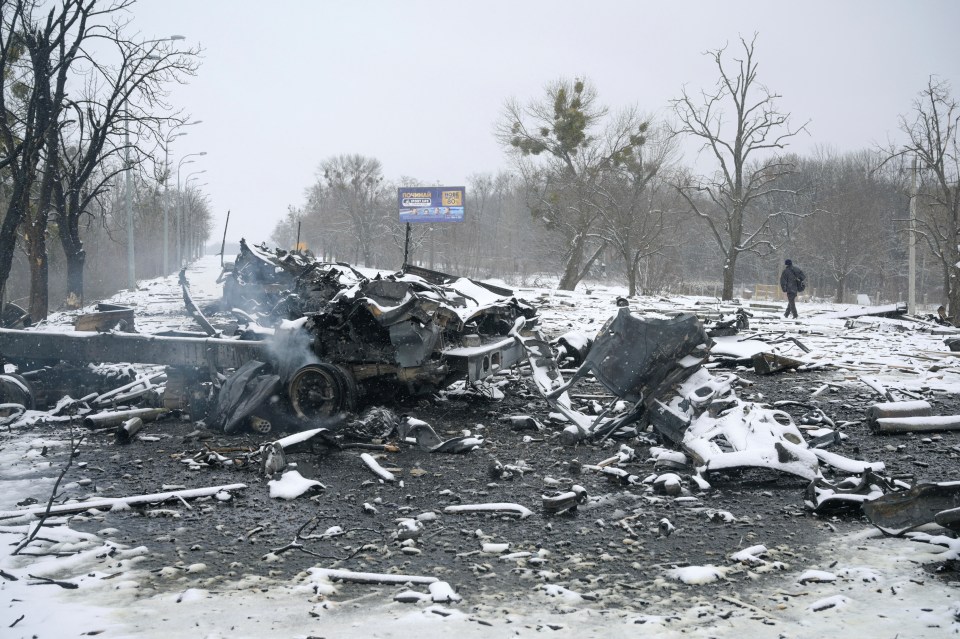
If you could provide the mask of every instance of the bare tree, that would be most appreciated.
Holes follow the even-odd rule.
[[[118,142],[118,130],[131,131],[134,121],[140,133],[156,130],[159,122],[171,117],[150,115],[149,109],[161,105],[159,85],[176,77],[176,70],[192,70],[192,61],[122,37],[126,25],[117,16],[127,10],[134,0],[65,0],[53,6],[44,17],[36,17],[46,3],[36,0],[3,1],[0,76],[17,79],[11,92],[0,86],[6,116],[0,126],[3,154],[15,167],[10,171],[15,188],[0,229],[0,283],[6,284],[18,229],[22,230],[29,258],[31,280],[30,311],[35,320],[45,317],[49,306],[47,240],[48,222],[56,209],[59,234],[67,256],[70,292],[82,299],[83,251],[77,220],[96,195],[105,187],[111,177],[98,169],[124,145]],[[97,61],[107,55],[102,47],[105,41],[116,45],[122,56],[119,68]],[[80,86],[80,99],[67,96],[68,82]],[[97,41],[96,57],[84,48]],[[87,184],[94,174],[103,178],[96,184]]]
[[[932,77],[914,102],[912,116],[901,116],[900,127],[908,136],[908,142],[893,155],[915,156],[921,167],[921,187],[917,193],[922,206],[918,207],[918,233],[924,240],[942,267],[943,287],[949,306],[948,313],[955,323],[960,323],[960,249],[960,143],[957,136],[960,123],[960,104],[951,96],[949,84]]]
[[[47,208],[40,213],[40,206],[30,206],[37,187],[38,171],[44,151],[56,137],[56,128],[65,90],[67,69],[78,51],[78,42],[70,39],[70,32],[79,22],[81,30],[92,9],[92,1],[65,0],[59,8],[52,9],[44,22],[37,21],[33,15],[38,3],[33,0],[11,0],[0,3],[0,108],[0,146],[2,150],[0,165],[8,168],[12,187],[0,231],[0,286],[5,287],[10,272],[18,230],[29,219],[25,232],[29,254],[42,256],[39,260],[30,259],[31,282],[46,281],[47,271],[45,240]],[[31,310],[46,316],[46,289],[31,296]],[[48,178],[40,188],[41,198],[49,201],[53,181]]]
[[[821,213],[805,221],[800,231],[807,258],[816,261],[816,273],[808,268],[808,277],[822,275],[826,286],[833,285],[834,301],[843,303],[854,276],[870,278],[881,272],[880,262],[885,255],[888,238],[898,211],[899,200],[896,187],[880,169],[883,158],[871,150],[841,154],[821,148],[814,158],[792,160],[797,168],[795,175],[790,177],[791,187],[804,191],[810,201],[810,206]]]
[[[373,266],[375,246],[379,239],[379,232],[383,227],[383,218],[379,210],[385,194],[381,163],[375,159],[356,154],[332,157],[320,164],[320,171],[325,182],[328,193],[332,198],[342,219],[349,221],[354,249],[354,262],[362,262],[364,266]]]
[[[98,41],[97,58],[85,50],[75,73],[75,81],[83,85],[79,98],[67,101],[59,131],[58,148],[52,168],[55,172],[54,205],[59,238],[66,258],[67,276],[67,294],[82,302],[84,295],[83,284],[86,253],[80,235],[80,222],[95,198],[109,188],[115,175],[134,168],[118,162],[123,154],[132,154],[136,166],[140,166],[147,153],[145,146],[150,140],[163,141],[163,128],[181,126],[185,120],[166,101],[165,86],[196,74],[198,49],[176,49],[169,44],[170,39],[142,42],[124,36],[130,24],[110,22],[91,26],[87,31],[84,42]],[[114,56],[119,63],[109,65],[97,59]],[[109,13],[124,9],[126,5],[115,5]],[[163,183],[170,167],[163,166]],[[107,57],[107,48],[113,49],[116,55]]]
[[[605,219],[605,237],[623,264],[627,279],[629,295],[637,295],[640,263],[669,246],[666,240],[668,211],[672,200],[665,178],[665,171],[674,149],[673,139],[664,127],[652,131],[643,145],[637,145],[633,152],[612,163],[604,173],[598,193]],[[623,135],[628,126],[616,126],[611,130],[618,135]],[[620,144],[614,139],[608,146],[614,148]]]
[[[719,165],[714,175],[678,184],[677,188],[696,217],[705,224],[723,256],[723,299],[733,299],[737,259],[744,252],[764,253],[775,249],[768,233],[771,220],[789,212],[780,210],[760,215],[750,224],[749,214],[757,201],[777,189],[777,181],[792,170],[790,164],[779,158],[777,152],[785,148],[789,139],[804,129],[792,130],[789,125],[789,114],[780,112],[775,105],[779,96],[758,83],[754,36],[750,42],[740,38],[744,51],[743,59],[725,60],[726,47],[708,53],[719,71],[719,80],[712,91],[703,91],[699,97],[691,96],[685,88],[673,105],[680,122],[677,133],[692,136],[702,141],[703,148]]]
[[[598,103],[595,89],[583,80],[561,81],[548,85],[545,97],[525,105],[508,100],[496,134],[501,144],[512,152],[517,167],[527,187],[530,211],[535,221],[556,236],[563,272],[559,284],[561,290],[572,290],[588,272],[607,246],[607,240],[604,236],[604,210],[598,194],[606,170],[628,163],[644,144],[649,123],[632,110],[608,123],[606,132],[600,130],[609,111]]]

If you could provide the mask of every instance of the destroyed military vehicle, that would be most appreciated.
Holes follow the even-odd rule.
[[[203,313],[193,301],[184,272],[180,277],[184,302],[203,332],[131,333],[132,314],[121,332],[109,325],[122,310],[112,309],[78,321],[75,333],[43,333],[0,329],[0,353],[23,370],[54,369],[58,361],[83,366],[93,362],[153,363],[166,366],[160,408],[185,411],[195,419],[206,417],[207,427],[230,433],[243,428],[299,430],[355,412],[364,404],[388,403],[399,390],[414,396],[436,392],[458,381],[471,385],[523,361],[530,364],[534,381],[549,403],[575,423],[577,439],[608,434],[625,422],[603,414],[591,419],[570,410],[562,378],[551,347],[537,331],[538,313],[504,288],[414,266],[392,274],[317,260],[307,255],[241,244],[239,256],[221,273],[222,298]],[[601,344],[583,348],[581,376],[590,372],[618,397],[638,405],[625,416],[634,421],[660,392],[690,375],[706,358],[710,343],[695,315],[641,321],[623,307],[599,334]],[[46,395],[85,397],[90,389],[61,387]],[[97,332],[85,332],[80,326],[95,326]]]
[[[529,330],[537,324],[535,309],[516,299],[508,289],[410,266],[389,276],[373,271],[363,272],[347,264],[322,262],[297,253],[274,252],[242,242],[239,256],[222,274],[224,291],[221,310],[231,310],[243,323],[239,333],[254,338],[262,328],[274,329],[266,348],[297,417],[327,416],[343,411],[353,411],[363,395],[390,392],[400,388],[415,394],[442,389],[458,379],[476,382],[519,362],[526,354],[510,333],[516,327]]]

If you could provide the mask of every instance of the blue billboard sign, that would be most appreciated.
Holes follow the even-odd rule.
[[[408,223],[464,222],[465,187],[410,187],[398,189],[398,200],[400,223]]]

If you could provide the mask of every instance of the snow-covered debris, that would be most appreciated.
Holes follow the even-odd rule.
[[[797,579],[798,583],[804,584],[811,582],[817,583],[832,582],[837,580],[837,576],[830,572],[820,570],[810,569],[801,574]]]
[[[702,585],[714,582],[724,578],[729,571],[728,568],[709,565],[703,566],[689,566],[671,569],[666,574],[671,578],[677,580],[689,585]]]
[[[688,415],[691,421],[683,436],[682,448],[692,456],[700,474],[734,468],[751,467],[768,468],[792,474],[812,481],[821,476],[820,463],[824,462],[847,472],[863,472],[867,469],[882,470],[882,464],[872,464],[853,460],[818,449],[811,449],[788,413],[753,402],[745,402],[737,397],[733,388],[734,376],[714,376],[702,368],[683,383],[669,406],[678,413]],[[704,408],[718,404],[722,405],[721,411],[716,413]]]
[[[454,505],[445,507],[443,511],[451,514],[468,513],[497,513],[516,514],[522,519],[532,516],[533,512],[527,508],[519,504],[511,503],[484,503],[482,504],[470,504]]]
[[[808,607],[808,609],[813,612],[820,612],[836,608],[842,608],[846,606],[850,603],[850,599],[848,597],[841,595],[834,595],[811,603]]]
[[[427,593],[406,590],[406,582],[380,587],[344,586],[342,600],[356,602],[360,607],[342,606],[332,580],[306,571],[288,580],[284,573],[297,563],[291,556],[308,557],[291,543],[289,556],[278,550],[265,554],[258,548],[254,557],[268,557],[275,562],[267,566],[273,576],[247,575],[239,557],[229,570],[214,571],[219,557],[202,541],[187,547],[194,520],[213,521],[224,528],[217,533],[229,541],[232,535],[230,519],[204,516],[221,505],[212,499],[194,505],[194,513],[187,513],[181,504],[151,511],[164,516],[146,524],[174,528],[177,532],[144,539],[152,554],[156,543],[182,542],[183,562],[161,568],[151,576],[136,574],[132,566],[104,564],[97,578],[84,577],[94,571],[90,564],[70,565],[71,557],[5,557],[0,560],[0,569],[21,579],[3,582],[13,613],[28,613],[13,629],[26,635],[63,634],[63,623],[33,611],[45,607],[70,618],[70,632],[80,628],[98,631],[118,623],[117,634],[153,637],[199,633],[214,636],[239,608],[287,634],[318,632],[347,636],[368,635],[372,628],[386,625],[401,630],[456,632],[465,637],[510,630],[518,624],[543,629],[561,624],[572,632],[595,633],[598,621],[610,635],[635,633],[637,620],[659,625],[656,631],[738,637],[759,619],[785,627],[802,622],[804,630],[819,636],[860,633],[883,636],[906,632],[917,634],[956,630],[954,599],[947,588],[924,572],[924,564],[946,560],[958,550],[948,548],[955,539],[949,534],[930,535],[929,544],[919,544],[921,533],[910,534],[914,541],[876,539],[837,534],[835,521],[802,513],[786,502],[767,511],[751,509],[748,499],[765,499],[773,503],[784,499],[781,488],[736,487],[738,473],[725,473],[711,478],[720,489],[714,494],[701,496],[701,505],[677,501],[653,494],[638,478],[650,475],[650,481],[667,471],[675,473],[688,488],[707,483],[700,474],[690,477],[690,455],[682,446],[683,432],[678,441],[657,441],[661,434],[656,425],[642,419],[615,434],[616,442],[601,442],[599,437],[577,439],[578,449],[561,448],[558,432],[564,426],[547,422],[538,400],[525,398],[504,410],[486,402],[475,408],[477,414],[461,421],[453,430],[441,418],[431,417],[437,433],[462,434],[466,427],[473,433],[481,433],[492,455],[514,454],[510,461],[530,451],[529,463],[501,464],[501,471],[509,471],[514,479],[507,485],[505,473],[484,478],[487,458],[476,466],[477,455],[464,459],[433,459],[416,451],[417,461],[404,488],[399,481],[386,484],[370,479],[349,487],[341,514],[344,527],[330,527],[331,535],[306,533],[297,536],[297,543],[318,545],[303,550],[336,557],[316,562],[342,569],[356,569],[358,574],[430,576],[448,580],[465,594],[467,615],[456,610],[457,606],[416,606],[398,612],[393,593],[405,600],[432,603]],[[821,413],[828,417],[838,410],[851,411],[833,400],[835,388],[849,402],[848,386],[863,384],[857,381],[865,368],[891,394],[909,398],[909,394],[949,401],[950,396],[933,394],[957,391],[957,374],[948,356],[928,353],[913,358],[918,349],[942,349],[941,343],[913,334],[873,332],[870,327],[857,327],[855,336],[869,338],[844,341],[842,324],[832,319],[817,323],[812,317],[800,327],[814,329],[802,339],[813,351],[803,356],[810,366],[828,367],[839,372],[826,383],[824,376],[786,374],[780,381],[785,396],[801,397],[803,401],[821,400]],[[842,583],[843,593],[851,602],[840,614],[810,615],[810,602],[833,596],[840,587],[832,583],[798,582],[799,573],[787,574],[782,564],[733,565],[726,569],[737,576],[737,597],[721,596],[714,602],[690,601],[687,590],[663,578],[651,584],[647,576],[654,551],[663,558],[661,566],[682,565],[685,559],[700,563],[710,560],[685,557],[685,550],[698,551],[696,540],[704,539],[713,556],[735,558],[738,549],[781,529],[792,533],[777,537],[777,548],[770,551],[775,557],[797,557],[792,563],[829,555],[830,569]],[[591,499],[580,508],[589,509],[590,517],[569,514],[539,522],[518,522],[506,512],[493,511],[479,519],[489,534],[479,535],[483,543],[510,542],[508,553],[483,557],[476,549],[446,559],[435,552],[434,541],[454,547],[469,520],[445,514],[443,524],[429,525],[417,538],[400,538],[404,533],[416,534],[410,522],[434,519],[445,503],[459,499],[503,503],[552,491],[575,496],[575,487],[589,487]],[[5,436],[0,453],[0,474],[4,479],[4,491],[0,492],[0,504],[9,510],[26,496],[49,492],[54,484],[52,458],[63,454],[60,426],[51,420],[45,423],[19,421]],[[189,484],[202,474],[186,473],[187,467],[208,471],[225,469],[232,460],[238,462],[228,472],[255,472],[255,463],[245,468],[241,462],[256,460],[257,442],[241,453],[227,452],[233,442],[199,441],[193,435],[183,443],[201,448],[204,455],[176,452],[182,445],[163,431],[170,421],[160,421],[155,431],[162,446],[147,447],[143,460],[129,459],[129,477],[115,480],[117,486],[140,480],[135,468],[149,464],[152,459],[166,459],[168,452],[189,463],[169,462],[178,477],[163,481],[165,489]],[[710,379],[700,394],[684,396],[678,387],[668,388],[660,397],[665,403],[679,397],[672,409],[687,417],[720,420],[744,405],[751,404],[750,412],[772,410],[767,401],[781,398],[780,391],[770,392],[773,381],[766,381],[765,396],[710,367]],[[931,463],[929,467],[920,465],[949,457],[955,442],[949,432],[941,438],[886,438],[890,457],[905,456],[897,472],[932,472],[949,466]],[[127,531],[121,521],[137,517],[129,511],[111,514],[101,511],[86,513],[82,517],[101,540],[90,538],[100,554],[116,553],[116,546],[102,547],[102,536],[121,540]],[[510,584],[513,580],[545,582],[573,593],[570,602],[559,596],[545,603],[539,595],[531,600],[519,594],[504,605],[500,584]],[[564,330],[574,319],[586,327],[602,325],[610,305],[599,310],[580,294],[570,294],[571,305],[563,309]],[[510,446],[522,436],[509,429],[510,422],[500,422],[501,412],[525,415],[546,424],[518,454]],[[70,479],[68,496],[97,497],[94,491],[112,489],[97,470],[88,468]],[[588,401],[574,395],[571,399],[590,428],[604,407],[603,390],[594,385]],[[47,588],[31,585],[22,577],[38,563],[50,563],[49,572],[33,573],[60,582],[80,585],[75,590],[47,583]],[[47,474],[17,481],[13,477],[14,464],[8,463],[14,452],[24,465],[35,464]],[[838,419],[836,429],[848,436],[844,451],[855,445],[863,445],[862,427]],[[444,489],[441,503],[428,503],[415,482],[425,477]],[[767,335],[796,329],[776,319],[761,317],[755,322]],[[643,306],[661,314],[692,300],[644,300]],[[336,512],[334,504],[341,498],[339,487],[316,499],[325,505],[322,518]],[[668,538],[658,537],[658,521],[667,513],[680,531]],[[462,404],[467,411],[480,396],[457,395],[427,400]],[[807,551],[803,534],[814,526],[826,545]],[[509,396],[520,376],[496,375],[496,386]],[[864,477],[878,468],[865,462],[835,460],[840,467],[863,470]],[[386,430],[378,427],[366,431],[360,442],[387,441]],[[56,528],[45,527],[40,536],[53,537],[66,529],[67,518],[59,515]],[[869,481],[866,489],[872,494],[906,487]],[[578,544],[576,531],[586,536],[600,534],[606,544]],[[333,450],[349,441],[337,430],[335,438],[323,442]],[[176,617],[169,616],[170,604],[190,590],[190,584],[203,585],[179,600]],[[249,509],[241,493],[231,507],[238,515]],[[875,601],[896,601],[897,606],[885,606],[883,619],[876,612]],[[584,466],[576,458],[609,461],[609,466]],[[464,477],[458,472],[468,461],[481,471]],[[6,538],[17,544],[29,528],[23,526]],[[275,505],[294,514],[307,502]],[[38,442],[27,450],[19,446],[24,436],[36,437]],[[383,452],[388,444],[377,442],[356,445]],[[307,462],[304,451],[293,451],[290,463]],[[597,593],[575,593],[587,583],[597,583]],[[795,418],[797,426],[827,424],[819,414],[815,423]],[[633,605],[643,605],[652,613],[639,618],[633,611]],[[797,427],[803,438],[817,437],[820,431]],[[625,442],[639,454],[621,456],[620,443]],[[734,495],[737,517],[718,509],[732,506],[728,496]],[[477,588],[469,583],[471,570],[478,580],[494,576]],[[545,533],[532,542],[528,534],[510,534],[542,529]],[[380,512],[357,517],[363,503]],[[660,444],[665,450],[645,455],[650,444]],[[301,463],[298,467],[305,476],[313,468],[311,463]],[[32,418],[52,419],[51,413],[35,411]],[[153,577],[170,584],[156,588],[148,581]],[[550,334],[557,334],[560,323],[551,318]],[[49,551],[48,542],[39,542],[32,550]],[[715,439],[723,451],[729,450],[727,440]],[[349,461],[350,453],[339,452],[336,459]],[[775,605],[769,602],[770,592],[779,592]],[[678,592],[677,596],[661,597],[663,590]],[[760,553],[742,559],[764,561]],[[533,552],[542,545],[554,554]],[[25,489],[30,482],[43,489],[39,491]],[[138,369],[134,377],[116,385],[127,384],[143,373]],[[796,345],[782,343],[788,355]],[[66,411],[76,406],[72,399],[64,404]],[[425,511],[433,517],[421,519],[416,513]],[[724,393],[728,382],[736,397]],[[637,407],[617,400],[628,411]],[[788,479],[787,494],[797,484]],[[34,593],[55,591],[60,597]],[[406,458],[395,465],[409,468]],[[120,500],[112,508],[129,507]],[[248,543],[264,543],[254,535]],[[488,425],[484,428],[473,428],[479,421]],[[851,476],[844,486],[861,478]],[[241,529],[235,538],[247,539]],[[351,515],[362,522],[357,529]],[[856,523],[847,518],[844,528]],[[94,603],[110,607],[100,611]],[[675,445],[677,450],[667,452],[666,447]],[[96,598],[90,584],[97,584]],[[330,469],[323,468],[325,482]],[[83,603],[70,609],[67,603]],[[793,408],[774,406],[785,412]],[[820,466],[828,462],[817,456]],[[129,591],[138,590],[135,600]],[[105,445],[113,446],[111,435]],[[62,552],[66,545],[51,550]],[[621,409],[611,409],[609,417]],[[636,563],[629,568],[623,561]],[[870,392],[870,385],[859,392]],[[351,472],[361,467],[354,463]],[[306,559],[309,566],[317,560]],[[357,600],[356,590],[363,592]]]
[[[272,480],[268,482],[270,497],[279,499],[292,500],[314,489],[325,489],[325,487],[321,482],[305,478],[297,470],[291,470],[283,473],[279,480]]]
[[[396,476],[391,472],[380,465],[378,461],[371,455],[367,453],[362,453],[360,456],[361,461],[377,476],[384,481],[391,482],[396,482],[397,480]]]
[[[735,562],[751,565],[757,565],[766,562],[762,557],[768,552],[767,547],[761,544],[758,544],[734,553],[729,558]]]

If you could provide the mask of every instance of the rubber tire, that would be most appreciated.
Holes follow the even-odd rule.
[[[352,374],[344,368],[328,362],[321,362],[316,364],[311,364],[298,369],[291,378],[287,390],[294,413],[303,419],[330,417],[342,412],[355,412],[357,405],[357,386]]]

